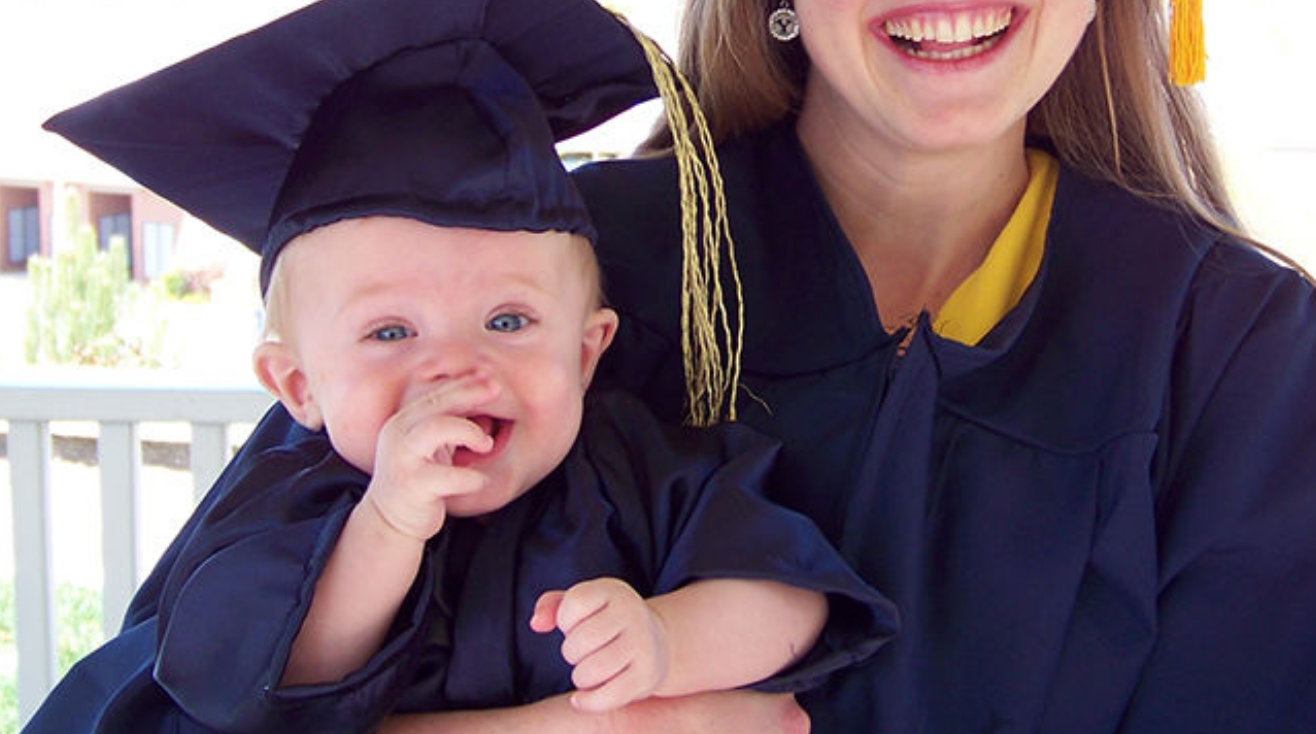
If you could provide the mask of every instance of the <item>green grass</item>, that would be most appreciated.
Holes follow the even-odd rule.
[[[58,673],[61,677],[72,664],[98,646],[103,640],[101,625],[101,601],[99,590],[65,584],[56,587],[57,643],[57,657]],[[17,734],[18,726],[15,657],[15,611],[13,581],[0,581],[0,659],[7,662],[0,670],[0,734]]]

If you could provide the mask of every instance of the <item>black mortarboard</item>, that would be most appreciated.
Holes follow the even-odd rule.
[[[555,154],[554,141],[571,137],[660,91],[672,129],[683,212],[682,336],[690,420],[699,425],[734,417],[743,315],[721,180],[711,137],[692,90],[660,48],[591,0],[325,0],[56,116],[45,125],[262,255],[263,287],[278,251],[293,236],[336,220],[380,214],[412,217],[432,224],[501,230],[564,231],[595,236],[585,208]],[[722,272],[734,279],[724,290]]]
[[[504,230],[563,231],[594,237],[586,210],[556,156],[554,141],[575,135],[656,93],[648,61],[632,30],[592,0],[324,0],[56,116],[45,125],[262,255],[263,284],[278,250],[293,236],[336,220],[379,214],[407,216],[438,225]]]

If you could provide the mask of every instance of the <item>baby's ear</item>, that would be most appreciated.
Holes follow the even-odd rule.
[[[582,343],[581,358],[582,388],[588,388],[600,358],[615,336],[619,320],[616,312],[608,308],[599,308],[591,313],[586,319]]]
[[[258,379],[273,396],[280,401],[299,424],[311,430],[319,430],[323,424],[323,418],[311,392],[305,374],[301,369],[295,353],[286,343],[267,341],[257,346],[253,354],[253,368]]]

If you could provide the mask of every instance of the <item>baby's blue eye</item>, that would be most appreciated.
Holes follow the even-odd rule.
[[[520,313],[508,313],[501,313],[496,315],[490,319],[486,326],[487,330],[498,332],[516,332],[526,327],[529,323],[529,319]]]
[[[403,340],[414,336],[414,332],[410,328],[399,325],[389,325],[373,330],[368,337],[371,340],[385,342],[390,342]]]

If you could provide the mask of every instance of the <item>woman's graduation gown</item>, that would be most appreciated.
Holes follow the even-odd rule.
[[[803,697],[816,732],[966,732],[1171,734],[1316,732],[1316,301],[1310,284],[1247,247],[1118,189],[1064,170],[1059,181],[1041,270],[1020,304],[975,348],[945,340],[919,322],[904,358],[879,323],[865,273],[830,212],[788,121],[720,149],[746,312],[740,419],[785,443],[773,497],[813,518],[866,580],[896,601],[902,628],[870,663]],[[680,403],[678,204],[671,161],[618,161],[585,169],[575,176],[597,222],[608,293],[623,323],[600,378],[621,383],[673,418]]]
[[[819,642],[802,661],[757,686],[766,691],[798,691],[874,653],[895,625],[890,603],[856,577],[809,519],[764,499],[760,491],[774,464],[778,444],[739,425],[698,431],[657,423],[638,399],[609,392],[589,399],[579,438],[561,465],[549,477],[503,509],[476,519],[451,519],[432,543],[382,650],[341,682],[279,689],[278,682],[313,588],[347,516],[369,480],[333,452],[324,433],[301,430],[273,415],[259,435],[283,434],[281,444],[236,458],[132,602],[122,633],[76,665],[38,711],[25,733],[180,734],[187,732],[368,732],[390,711],[456,710],[527,703],[573,689],[558,634],[536,634],[527,625],[540,593],[602,576],[621,578],[646,596],[669,592],[699,578],[771,579],[828,594],[832,614]]]

